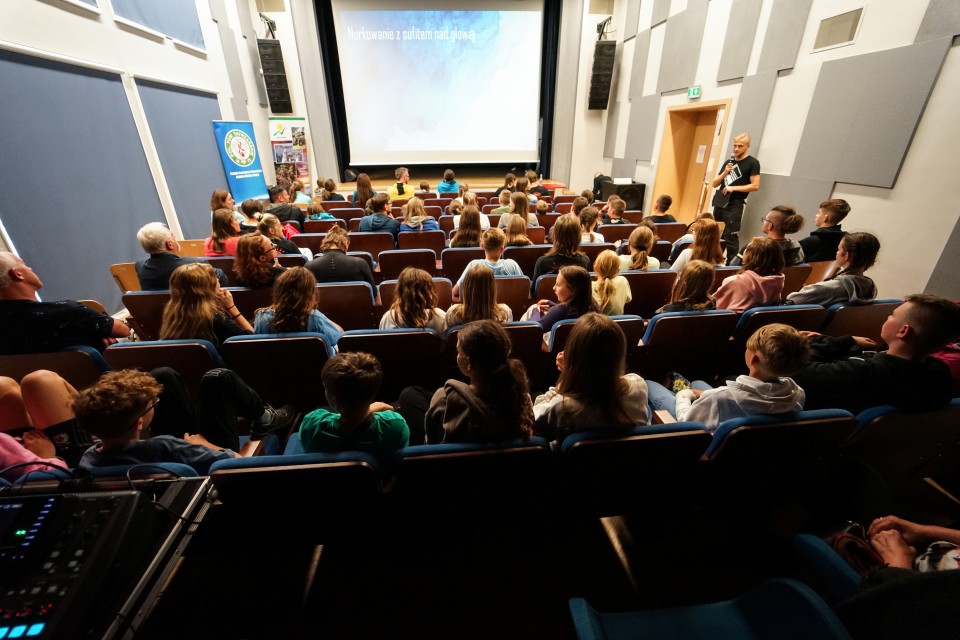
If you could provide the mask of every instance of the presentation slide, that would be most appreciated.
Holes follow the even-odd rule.
[[[539,107],[543,0],[475,3],[478,10],[438,11],[442,3],[389,3],[390,11],[362,9],[372,5],[367,2],[337,1],[333,5],[349,137],[351,165],[389,165],[538,162]],[[474,5],[456,4],[457,8],[474,9]]]

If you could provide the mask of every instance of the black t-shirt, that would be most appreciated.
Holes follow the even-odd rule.
[[[69,346],[86,345],[101,351],[105,348],[103,340],[111,335],[114,322],[112,317],[102,314],[74,301],[39,302],[26,300],[0,301],[0,325],[3,329],[0,333],[0,353],[9,354],[35,353],[57,351]]]
[[[551,194],[549,190],[541,185],[529,189],[530,193],[535,193],[539,196],[550,196]]]
[[[734,186],[742,186],[750,184],[752,175],[759,175],[761,171],[760,163],[757,159],[751,156],[747,156],[741,160],[733,160],[734,167],[729,174],[725,177],[722,185],[718,188],[718,192],[722,192],[723,187]],[[743,192],[734,192],[729,194],[729,201],[746,200],[748,194]],[[729,162],[725,161],[721,166],[718,175],[723,172]]]

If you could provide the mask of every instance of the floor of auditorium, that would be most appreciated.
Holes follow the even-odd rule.
[[[309,588],[308,575],[316,549],[306,544],[292,544],[282,530],[268,539],[244,540],[242,525],[219,522],[216,508],[187,550],[187,556],[138,638],[575,638],[568,608],[568,598],[580,596],[602,611],[666,607],[733,598],[768,577],[791,575],[789,537],[726,509],[708,510],[694,509],[612,519],[548,518],[534,522],[439,524],[427,531],[374,531],[369,538],[323,546]],[[518,487],[537,501],[536,487]]]

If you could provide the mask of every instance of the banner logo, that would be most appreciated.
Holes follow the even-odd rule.
[[[255,146],[253,140],[244,132],[238,129],[232,129],[226,135],[224,139],[224,148],[230,160],[240,167],[246,167],[253,163],[256,158]]]

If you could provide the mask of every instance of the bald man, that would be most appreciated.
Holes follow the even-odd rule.
[[[739,253],[739,235],[743,213],[748,194],[759,189],[761,168],[758,160],[748,154],[751,142],[750,134],[742,133],[733,138],[733,155],[723,166],[712,182],[712,187],[717,189],[713,197],[714,216],[717,221],[725,223],[723,238],[726,242],[727,264],[731,264],[733,259]]]

